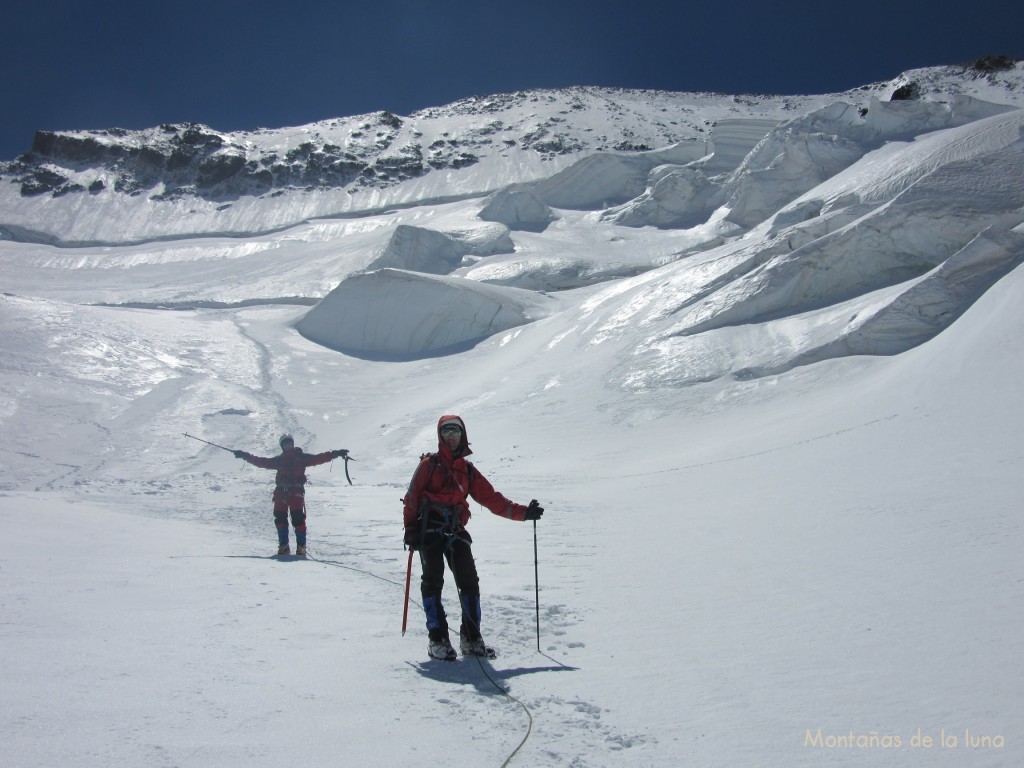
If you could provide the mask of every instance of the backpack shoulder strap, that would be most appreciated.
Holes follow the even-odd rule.
[[[424,459],[429,459],[430,472],[424,485],[428,485],[434,473],[441,462],[437,457],[436,453],[424,453],[420,455],[420,465],[418,466],[417,473],[422,469]]]

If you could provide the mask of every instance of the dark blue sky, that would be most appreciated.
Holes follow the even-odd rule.
[[[328,2],[249,0],[6,0],[0,12],[0,160],[10,160],[30,148],[35,129],[144,128],[170,122],[196,121],[224,131],[286,126],[386,109],[401,114],[471,96],[531,88],[588,85],[692,91],[803,93],[833,92],[892,77],[909,68],[965,62],[994,53],[1024,58],[1024,1],[994,0],[982,3],[942,0],[867,0],[844,2],[788,0],[609,2],[602,0],[377,0]]]

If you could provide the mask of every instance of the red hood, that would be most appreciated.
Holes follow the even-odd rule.
[[[447,422],[454,421],[459,423],[462,428],[462,439],[458,449],[454,454],[455,457],[471,455],[472,451],[469,447],[468,436],[465,424],[460,416],[452,414],[444,415],[438,420],[437,429],[437,433],[439,449],[442,453],[447,453],[451,451],[441,437],[441,425]]]

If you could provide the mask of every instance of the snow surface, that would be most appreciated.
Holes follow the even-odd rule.
[[[0,546],[0,714],[4,766],[410,765],[651,766],[1013,766],[1024,762],[1022,500],[1020,382],[1024,373],[1024,107],[974,95],[942,100],[873,104],[864,116],[838,96],[772,128],[738,115],[723,158],[666,147],[628,157],[593,155],[525,187],[523,178],[496,176],[466,199],[424,203],[217,237],[161,216],[143,243],[69,247],[0,240],[0,400],[3,536]],[[401,497],[420,453],[434,449],[436,417],[452,411],[466,418],[478,469],[515,501],[538,498],[548,511],[535,529],[475,509],[471,529],[483,591],[485,637],[500,650],[496,661],[429,662],[420,608],[411,605],[409,634],[400,634],[406,555],[401,546]],[[350,449],[353,486],[335,464],[309,470],[310,560],[274,559],[269,475],[184,434],[269,456],[284,431],[309,450]],[[30,214],[53,231],[78,227],[60,206]],[[736,108],[707,96],[709,117]],[[598,192],[632,195],[593,206]]]

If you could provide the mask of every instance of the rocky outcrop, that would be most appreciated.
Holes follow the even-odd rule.
[[[436,172],[447,173],[461,171],[509,152],[546,161],[597,152],[638,153],[690,139],[703,128],[676,118],[637,128],[637,101],[664,100],[664,114],[673,115],[688,98],[677,94],[609,89],[577,88],[547,91],[526,91],[465,100],[402,117],[387,111],[326,121],[298,128],[225,133],[197,123],[167,124],[144,130],[38,131],[29,151],[14,161],[0,164],[0,178],[18,185],[22,197],[75,194],[144,196],[160,203],[192,198],[225,204],[245,196],[272,196],[287,191],[347,190],[355,193],[392,188]],[[588,114],[605,126],[599,134],[574,118]]]

